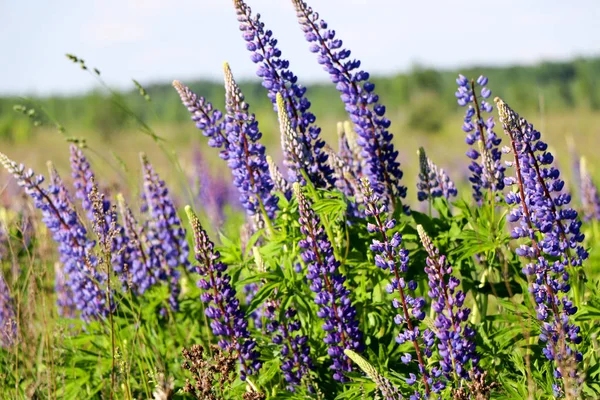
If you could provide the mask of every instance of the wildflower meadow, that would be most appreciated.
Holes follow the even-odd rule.
[[[600,176],[573,144],[570,158],[557,159],[543,132],[506,98],[496,97],[494,83],[483,71],[473,76],[456,75],[455,91],[446,93],[465,118],[454,128],[452,141],[464,143],[456,156],[463,168],[443,167],[425,147],[405,149],[369,74],[324,17],[302,0],[291,0],[308,52],[334,86],[347,114],[336,126],[319,123],[308,91],[285,58],[276,35],[244,0],[233,1],[240,34],[279,123],[276,143],[264,141],[263,128],[235,78],[235,65],[223,64],[225,101],[204,97],[176,79],[172,85],[195,126],[200,145],[192,159],[181,160],[146,121],[118,102],[170,161],[158,168],[150,154],[140,153],[138,166],[120,171],[121,184],[115,185],[90,160],[103,158],[102,150],[90,148],[84,138],[68,136],[59,121],[49,120],[66,139],[62,149],[71,166],[48,163],[46,171],[34,171],[0,148],[2,201],[0,211],[0,399],[414,399],[600,399],[600,268],[600,196],[594,180]],[[403,151],[418,154],[417,175],[407,180]],[[83,59],[69,55],[70,60],[100,78]],[[323,131],[336,131],[338,143],[326,142]],[[151,95],[136,81],[142,98]],[[36,121],[36,111],[21,110]]]

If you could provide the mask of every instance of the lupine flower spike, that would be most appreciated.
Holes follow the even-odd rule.
[[[363,348],[362,333],[359,328],[355,309],[352,305],[349,298],[350,291],[344,286],[345,278],[339,271],[340,263],[334,257],[332,245],[326,235],[318,217],[314,212],[309,202],[302,192],[300,185],[296,182],[293,187],[294,193],[298,202],[300,216],[299,221],[302,233],[304,237],[298,244],[301,249],[302,260],[307,266],[307,278],[310,282],[310,288],[316,295],[314,301],[319,307],[318,316],[324,320],[322,327],[326,334],[324,341],[328,346],[328,353],[334,362],[331,368],[335,371],[333,376],[335,380],[344,382],[349,379],[343,374],[352,370],[352,365],[344,350],[348,349],[361,352]]]
[[[257,75],[262,78],[264,87],[268,90],[268,96],[273,104],[274,110],[279,113],[284,110],[290,125],[298,134],[298,139],[306,150],[305,157],[306,168],[305,172],[315,187],[329,187],[334,185],[334,179],[327,161],[327,156],[322,150],[325,143],[320,137],[321,128],[316,125],[316,117],[310,111],[311,102],[306,98],[306,88],[298,84],[298,79],[289,68],[289,61],[284,59],[271,30],[266,29],[258,14],[253,15],[250,7],[242,0],[234,0],[239,26],[247,48],[251,53],[251,60],[258,65]],[[298,175],[298,170],[291,168],[289,177],[292,182],[301,181],[302,177]],[[283,106],[282,108],[277,99],[278,95],[282,96]]]
[[[358,69],[362,63],[358,60],[350,60],[350,50],[342,48],[342,40],[338,39],[334,30],[328,28],[328,24],[302,0],[292,0],[297,12],[300,24],[307,41],[311,43],[310,51],[318,55],[318,61],[329,74],[331,79],[335,83],[352,121],[359,136],[358,144],[363,148],[362,155],[366,160],[365,171],[375,192],[382,196],[382,200],[391,202],[393,208],[400,205],[400,200],[406,197],[406,188],[400,183],[403,175],[398,160],[398,154],[392,143],[393,135],[389,132],[390,122],[385,116],[386,109],[384,105],[380,104],[378,95],[374,93],[375,85],[369,81],[369,73]]]
[[[372,240],[370,248],[375,255],[375,262],[378,267],[390,273],[390,283],[386,289],[389,294],[397,293],[399,298],[393,298],[392,305],[399,311],[394,320],[402,329],[396,339],[399,344],[408,342],[413,344],[420,378],[411,372],[406,382],[412,386],[421,378],[426,396],[429,397],[431,393],[439,393],[445,386],[445,382],[440,379],[442,372],[438,367],[429,368],[425,359],[431,357],[435,341],[434,333],[428,328],[422,332],[419,328],[420,322],[424,320],[425,316],[423,309],[425,302],[424,298],[413,296],[418,284],[414,281],[405,281],[405,275],[408,270],[409,259],[407,250],[402,247],[402,237],[399,232],[392,232],[397,222],[393,219],[384,219],[388,209],[386,204],[381,201],[381,197],[372,189],[367,178],[363,178],[361,182],[365,205],[365,213],[368,218],[372,218],[375,223],[368,223],[367,228],[370,233],[375,233],[381,238]],[[406,364],[413,362],[413,354],[407,353],[401,357],[402,362]],[[416,389],[414,393],[415,398],[421,398],[420,390]]]
[[[417,183],[418,195],[418,200],[421,201],[429,200],[431,202],[434,198],[442,196],[448,200],[452,197],[456,197],[458,193],[456,187],[453,182],[443,169],[439,168],[427,156],[424,149],[421,147],[418,152],[419,158],[420,173],[419,174],[419,182]]]
[[[500,121],[511,142],[516,176],[505,178],[507,185],[517,185],[519,191],[506,194],[506,202],[513,207],[508,217],[508,221],[520,223],[512,230],[512,237],[528,239],[515,252],[529,261],[522,271],[529,278],[530,291],[535,298],[537,317],[542,323],[540,341],[546,343],[544,353],[547,359],[555,363],[554,377],[565,385],[554,384],[555,395],[567,394],[578,397],[579,378],[576,364],[582,360],[582,355],[575,346],[581,342],[580,328],[570,321],[570,316],[577,312],[577,308],[568,296],[571,288],[569,281],[570,276],[588,255],[581,245],[584,237],[580,230],[581,223],[577,219],[577,212],[569,207],[571,196],[563,191],[564,183],[559,177],[560,173],[553,165],[553,155],[547,151],[547,146],[541,139],[541,134],[529,123],[515,112],[502,99],[496,98]]]
[[[354,362],[358,365],[361,370],[376,384],[376,388],[382,395],[384,400],[398,400],[403,398],[403,397],[399,389],[383,376],[365,359],[358,354],[351,350],[344,350],[345,354]]]
[[[292,190],[291,186],[287,180],[283,176],[279,168],[275,163],[271,157],[267,155],[266,158],[269,168],[269,170],[274,187],[275,190],[280,192],[284,194],[285,198],[289,201],[292,196]]]
[[[490,191],[494,196],[504,188],[504,176],[505,168],[500,160],[502,154],[500,150],[501,138],[497,136],[493,130],[495,123],[493,115],[484,120],[483,112],[490,113],[494,110],[492,104],[486,100],[491,94],[491,90],[486,87],[488,80],[484,75],[475,80],[470,81],[464,76],[460,74],[456,81],[459,90],[455,93],[459,106],[467,108],[462,129],[467,134],[466,142],[470,147],[466,154],[472,161],[469,167],[471,174],[470,180],[473,191],[473,197],[479,204],[483,199],[483,191]]]
[[[297,181],[305,184],[305,175],[307,176],[310,169],[309,155],[310,151],[300,135],[292,124],[286,111],[286,106],[282,95],[278,93],[276,97],[277,101],[279,124],[280,124],[281,142],[284,155],[285,156],[284,163],[293,176],[293,182]]]
[[[8,348],[15,344],[17,337],[17,328],[16,317],[13,300],[10,295],[8,286],[1,271],[0,272],[0,347]]]
[[[586,159],[582,157],[580,163],[581,198],[582,202],[584,219],[586,221],[600,221],[600,198],[597,187],[594,183],[587,167],[587,163]]]
[[[236,291],[231,285],[231,278],[226,272],[228,266],[220,261],[220,254],[215,249],[206,232],[201,225],[199,220],[190,207],[186,205],[186,212],[194,234],[194,247],[195,257],[198,265],[193,269],[203,277],[197,283],[198,287],[203,290],[200,298],[206,305],[205,314],[211,321],[210,325],[214,335],[220,338],[219,345],[222,349],[233,352],[239,360],[241,367],[240,378],[245,381],[247,376],[255,374],[261,368],[261,363],[258,359],[260,355],[255,342],[250,336],[248,328],[248,323],[240,307],[239,301],[236,297]]]
[[[452,275],[454,269],[448,263],[445,255],[440,255],[438,250],[433,244],[421,225],[417,225],[417,230],[421,241],[428,255],[425,268],[428,278],[429,288],[428,295],[433,300],[432,307],[436,315],[434,323],[435,331],[438,341],[438,352],[441,356],[440,364],[445,377],[450,381],[470,380],[470,372],[477,371],[479,357],[476,352],[475,340],[475,332],[467,321],[471,310],[464,305],[466,294],[462,291],[457,289],[460,284],[460,280]]]

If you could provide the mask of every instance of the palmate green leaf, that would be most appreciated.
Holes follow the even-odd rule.
[[[254,296],[248,307],[246,311],[247,315],[251,314],[254,311],[259,307],[269,298],[273,295],[274,291],[278,289],[281,285],[281,282],[271,282],[267,283],[261,287]]]

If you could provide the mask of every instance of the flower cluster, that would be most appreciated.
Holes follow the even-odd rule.
[[[343,353],[345,349],[361,352],[363,348],[362,333],[359,328],[356,312],[349,298],[350,291],[344,286],[345,278],[339,271],[340,262],[334,257],[332,245],[326,234],[318,216],[314,213],[309,202],[302,192],[299,184],[295,183],[293,188],[298,204],[300,216],[299,220],[301,233],[305,236],[298,244],[301,249],[302,260],[307,266],[307,278],[310,282],[310,288],[316,295],[314,301],[319,307],[318,316],[324,320],[322,328],[327,332],[324,342],[328,345],[328,353],[333,361],[334,379],[343,382],[347,380],[343,372],[353,371],[349,358]]]
[[[17,334],[16,314],[15,313],[13,301],[10,295],[8,286],[1,271],[0,272],[0,347],[10,347],[16,342]]]
[[[462,291],[457,289],[460,284],[460,280],[452,275],[453,269],[449,264],[445,255],[440,255],[438,250],[433,244],[421,225],[417,225],[417,230],[422,243],[428,255],[425,270],[427,274],[429,287],[428,295],[433,300],[432,307],[436,314],[434,323],[435,331],[438,341],[438,352],[441,357],[440,364],[443,372],[447,379],[452,380],[464,379],[468,380],[473,367],[477,366],[480,357],[476,354],[475,337],[475,332],[467,323],[471,310],[464,305],[466,294]]]
[[[360,138],[358,143],[363,149],[362,155],[366,160],[366,173],[375,191],[395,207],[400,200],[406,197],[406,189],[401,183],[402,173],[398,160],[398,154],[392,143],[393,136],[388,130],[391,122],[385,116],[386,109],[384,105],[380,104],[378,95],[374,93],[375,85],[369,81],[369,73],[358,69],[361,63],[357,60],[350,60],[350,50],[342,48],[342,40],[338,39],[334,30],[328,28],[328,24],[315,12],[301,0],[293,0],[301,26],[307,41],[311,43],[310,51],[318,54],[318,61],[329,74],[331,79],[335,83],[358,134]]]
[[[306,88],[297,83],[298,79],[289,68],[289,61],[284,59],[271,30],[266,29],[258,14],[253,15],[250,7],[242,0],[234,0],[238,20],[247,49],[251,52],[251,60],[258,65],[257,75],[262,78],[264,87],[268,90],[268,96],[273,104],[275,112],[279,112],[277,101],[278,94],[283,97],[286,113],[292,128],[298,132],[299,139],[307,150],[305,161],[308,167],[306,171],[312,183],[318,187],[324,187],[333,186],[334,180],[327,162],[327,156],[322,150],[325,143],[320,137],[321,129],[315,124],[316,118],[310,111],[311,102],[306,98]],[[290,172],[290,178],[293,182],[303,180],[293,168]],[[290,155],[285,152],[286,162],[295,163],[289,160]]]
[[[456,81],[458,85],[458,90],[455,94],[459,105],[467,108],[462,129],[467,133],[466,142],[470,147],[466,154],[472,161],[469,168],[472,174],[469,179],[473,190],[473,197],[479,204],[483,199],[483,191],[489,190],[495,194],[503,190],[504,186],[504,176],[505,168],[501,161],[502,154],[500,150],[501,138],[497,136],[493,130],[495,123],[493,116],[484,121],[483,112],[490,113],[494,110],[492,104],[485,100],[491,96],[491,90],[487,88],[488,78],[481,75],[476,81],[470,80],[460,74]],[[478,95],[477,88],[481,88]],[[477,149],[473,146],[477,145]]]
[[[252,375],[260,369],[261,363],[258,359],[260,355],[255,341],[249,336],[248,323],[236,297],[236,291],[231,285],[231,277],[226,273],[227,265],[221,262],[219,252],[215,250],[214,246],[191,208],[187,205],[186,210],[194,235],[194,244],[195,258],[199,264],[193,269],[204,277],[197,282],[198,287],[203,290],[201,299],[206,305],[205,314],[211,321],[210,325],[214,335],[220,337],[219,345],[222,349],[234,352],[240,361],[241,367],[240,378],[245,381],[247,375]]]
[[[144,173],[144,202],[150,213],[151,217],[146,234],[149,241],[156,249],[160,249],[160,256],[166,264],[164,267],[169,281],[171,290],[170,305],[173,310],[178,310],[178,297],[180,290],[179,284],[180,272],[175,268],[182,266],[189,269],[190,265],[188,258],[189,254],[189,248],[186,238],[186,232],[181,223],[165,183],[154,170],[145,155],[141,155],[141,160]]]
[[[406,281],[404,276],[407,272],[409,260],[408,251],[402,247],[402,237],[399,232],[390,232],[396,227],[396,221],[392,219],[385,220],[383,219],[388,210],[386,204],[381,204],[380,197],[371,187],[368,179],[363,179],[361,182],[364,199],[366,216],[373,219],[375,223],[368,223],[367,228],[370,233],[377,233],[382,239],[374,239],[370,247],[375,255],[375,262],[377,266],[391,274],[390,282],[386,289],[389,294],[398,293],[399,298],[393,298],[393,307],[399,311],[394,320],[402,329],[395,340],[400,344],[408,342],[413,344],[416,355],[419,373],[423,382],[426,395],[429,396],[431,392],[438,393],[445,387],[445,383],[440,378],[442,371],[435,366],[429,371],[425,362],[425,357],[431,357],[435,341],[434,334],[430,329],[425,329],[422,333],[418,324],[426,318],[423,309],[425,305],[425,298],[413,296],[418,284],[414,281]],[[412,353],[405,353],[401,359],[406,365],[414,359]],[[410,385],[414,385],[418,381],[416,376],[412,372],[406,382]],[[415,396],[420,396],[419,391],[415,389]]]
[[[452,197],[456,197],[458,193],[454,183],[443,169],[437,167],[427,156],[424,149],[421,147],[418,152],[419,158],[420,173],[419,174],[419,181],[417,184],[418,194],[418,200],[421,201],[432,200],[437,197],[443,197],[449,200]]]
[[[259,141],[263,134],[259,130],[255,115],[248,112],[248,106],[240,89],[234,79],[227,63],[224,67],[225,79],[226,105],[225,130],[228,141],[227,147],[228,155],[228,163],[233,175],[233,184],[238,188],[240,195],[240,201],[249,215],[261,214],[262,218],[273,219],[278,208],[277,204],[278,198],[272,193],[273,184],[265,154],[265,147]]]
[[[266,157],[267,163],[269,167],[269,172],[274,186],[274,190],[278,191],[282,193],[288,201],[292,198],[292,190],[290,185],[288,181],[282,175],[280,170],[271,157],[267,155]]]
[[[267,331],[273,334],[272,339],[273,343],[281,346],[281,355],[284,360],[281,367],[285,379],[288,384],[287,389],[293,393],[296,386],[300,385],[302,381],[313,367],[312,360],[310,356],[310,348],[308,344],[308,337],[299,333],[301,326],[299,319],[297,317],[297,311],[291,307],[286,309],[281,320],[277,320],[277,311],[281,308],[277,301],[268,301],[264,308],[264,314],[268,321],[266,325]]]
[[[566,389],[577,376],[576,362],[581,361],[582,356],[575,347],[582,339],[579,333],[580,328],[570,321],[570,316],[576,313],[577,308],[567,295],[571,291],[570,276],[588,255],[581,244],[584,238],[577,212],[568,206],[572,197],[563,191],[564,183],[560,178],[560,171],[553,166],[553,155],[547,151],[548,145],[541,140],[541,134],[529,123],[515,112],[501,99],[496,98],[500,121],[511,142],[516,176],[505,178],[507,185],[518,185],[518,192],[507,193],[506,200],[509,205],[515,205],[508,216],[508,221],[520,223],[512,230],[512,238],[525,238],[529,240],[517,249],[517,254],[529,260],[522,272],[530,278],[530,291],[535,298],[537,317],[542,322],[540,340],[546,343],[544,354],[548,359],[556,362],[555,377],[564,381]],[[561,391],[557,384],[556,391]]]
[[[363,165],[364,161],[361,156],[362,148],[358,145],[357,140],[358,140],[357,135],[349,121],[342,122],[338,122],[337,126],[338,138],[338,155],[348,167],[354,176],[359,179],[363,177]]]
[[[582,158],[579,165],[580,175],[580,189],[583,208],[584,221],[600,221],[600,197],[597,186],[594,183],[587,168],[587,163],[585,158]]]

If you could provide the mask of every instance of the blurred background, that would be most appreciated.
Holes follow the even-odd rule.
[[[194,161],[193,152],[200,152],[213,171],[223,171],[224,165],[196,128],[170,83],[177,78],[218,107],[223,108],[222,62],[228,60],[264,133],[268,151],[276,160],[280,157],[277,117],[273,111],[239,31],[232,0],[121,0],[89,1],[57,0],[53,2],[0,0],[0,50],[0,151],[41,171],[49,158],[67,175],[69,147],[64,138],[85,139],[94,167],[116,182],[138,179],[138,152],[147,152],[163,176],[169,176],[168,154],[177,156],[184,169]],[[471,78],[486,74],[494,96],[499,95],[537,127],[557,153],[560,164],[572,163],[574,153],[587,156],[592,167],[599,167],[600,104],[600,28],[596,20],[600,13],[600,3],[596,0],[578,1],[576,7],[557,0],[485,2],[468,1],[314,0],[309,3],[319,12],[372,76],[382,103],[386,105],[412,201],[417,200],[414,185],[418,167],[416,152],[420,146],[459,183],[466,181],[468,160],[461,126],[464,110],[455,103],[456,77],[459,72]],[[336,123],[347,118],[338,94],[304,40],[290,0],[248,0],[255,13],[259,11],[267,28],[273,30],[283,54],[303,85],[310,87],[307,95],[326,139],[337,148]],[[149,126],[161,139],[152,138],[142,124]],[[83,63],[67,59],[67,53],[76,55]],[[576,147],[569,153],[568,140]]]

